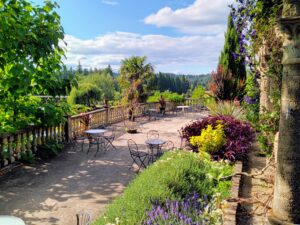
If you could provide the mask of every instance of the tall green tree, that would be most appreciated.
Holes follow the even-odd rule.
[[[32,93],[37,93],[49,94],[49,90],[55,90],[56,85],[60,85],[58,72],[62,70],[63,66],[62,59],[64,55],[64,49],[58,44],[63,41],[64,35],[64,31],[60,23],[60,16],[54,11],[59,5],[46,0],[44,6],[34,6],[25,0],[2,0],[0,4],[0,96],[1,108],[11,116],[15,122],[21,110],[22,103],[28,100]],[[55,91],[51,94],[55,95]]]
[[[219,59],[219,67],[221,67],[223,71],[222,75],[224,79],[223,88],[224,92],[222,95],[223,100],[231,100],[237,97],[241,97],[243,93],[244,86],[246,78],[246,73],[245,60],[239,51],[240,47],[240,38],[235,28],[234,23],[230,15],[228,18],[227,30],[225,36],[225,40],[224,47]],[[226,79],[229,78],[231,79]],[[217,96],[220,97],[222,96]]]

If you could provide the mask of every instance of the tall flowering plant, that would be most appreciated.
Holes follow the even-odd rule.
[[[81,113],[80,116],[81,116],[80,123],[84,125],[87,130],[91,124],[92,120],[92,115],[87,113]]]
[[[172,201],[168,200],[164,203],[157,202],[152,204],[152,209],[149,211],[147,211],[147,218],[144,222],[144,225],[169,224],[192,225],[196,225],[221,224],[221,214],[217,208],[215,202],[209,199],[205,196],[201,197],[196,193],[192,193],[185,198],[181,201]]]

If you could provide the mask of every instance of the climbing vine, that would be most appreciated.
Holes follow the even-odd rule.
[[[282,39],[277,24],[277,20],[281,15],[283,3],[282,0],[236,0],[236,4],[231,5],[231,15],[234,20],[235,26],[240,37],[240,46],[239,53],[235,53],[236,57],[244,57],[248,68],[247,79],[245,91],[244,105],[248,113],[247,117],[255,126],[259,133],[258,138],[262,152],[265,154],[270,154],[273,147],[275,133],[278,131],[280,103],[280,96],[282,73],[282,67],[281,63],[282,55]],[[267,76],[270,81],[270,86],[267,92],[268,97],[272,105],[269,108],[259,107],[259,93],[266,90],[259,90],[259,83],[262,77],[262,71],[264,76]],[[263,47],[264,51],[260,59],[258,56]],[[261,70],[263,66],[264,71]]]

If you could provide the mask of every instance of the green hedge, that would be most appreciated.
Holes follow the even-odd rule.
[[[169,92],[171,91],[167,91],[161,92],[157,91],[152,94],[154,95],[149,96],[147,100],[147,102],[151,103],[152,102],[158,102],[161,96],[162,95],[166,101],[174,102],[179,103],[184,101],[184,96],[177,93]]]
[[[133,180],[129,186],[125,189],[124,194],[115,200],[107,207],[106,212],[93,224],[98,225],[114,223],[116,218],[120,219],[120,224],[127,225],[142,224],[146,217],[146,210],[151,209],[151,201],[166,201],[166,199],[177,200],[182,199],[189,194],[195,191],[201,196],[205,195],[210,198],[219,192],[222,198],[228,195],[230,185],[230,181],[222,181],[218,182],[218,178],[224,175],[228,175],[232,173],[232,167],[224,162],[211,162],[209,156],[204,159],[200,159],[198,154],[180,151],[166,153],[161,159],[145,170]]]

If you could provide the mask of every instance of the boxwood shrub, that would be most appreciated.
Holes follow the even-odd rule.
[[[118,220],[119,224],[126,225],[143,224],[147,217],[147,211],[151,210],[152,202],[163,202],[173,200],[179,201],[183,199],[191,193],[196,193],[206,199],[211,200],[217,193],[222,198],[227,196],[230,186],[230,181],[218,181],[221,176],[232,174],[232,167],[224,162],[212,162],[209,157],[200,159],[200,155],[195,153],[178,151],[168,152],[161,157],[162,158],[146,169],[135,178],[124,191],[124,194],[112,202],[107,208],[105,213],[95,221],[94,225],[101,225],[113,223]]]

